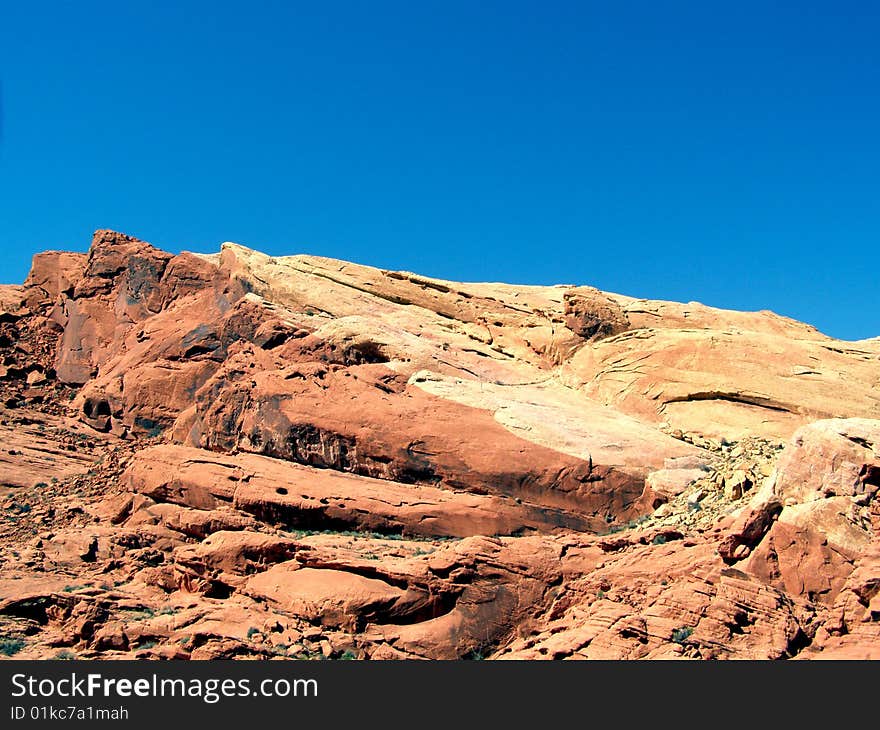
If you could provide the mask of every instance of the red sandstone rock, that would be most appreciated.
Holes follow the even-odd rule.
[[[525,287],[447,282],[309,256],[271,258],[230,243],[217,255],[167,254],[124,234],[98,230],[88,254],[39,254],[24,287],[0,287],[0,464],[4,468],[0,498],[0,630],[23,643],[18,658],[55,656],[182,659],[303,657],[621,659],[652,658],[880,658],[880,441],[879,340],[844,344],[772,313],[735,313],[697,305],[638,300],[582,287]],[[777,441],[790,440],[777,460]]]
[[[357,529],[414,535],[463,537],[474,534],[512,534],[573,528],[589,529],[590,522],[571,514],[508,499],[364,477],[294,464],[282,460],[247,454],[224,456],[193,448],[158,446],[140,452],[132,461],[123,479],[126,486],[155,500],[191,507],[190,513],[203,512],[206,520],[225,504],[235,507],[239,515],[252,515],[265,522],[303,529]]]
[[[55,303],[62,294],[67,295],[71,294],[76,284],[82,277],[87,258],[85,254],[57,251],[48,251],[34,256],[31,270],[24,284],[30,306],[38,304],[41,298],[50,304]]]

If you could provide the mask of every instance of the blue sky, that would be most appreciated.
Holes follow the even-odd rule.
[[[636,296],[691,301],[739,309],[769,309],[810,322],[830,335],[851,339],[880,335],[877,283],[880,261],[880,4],[863,2],[457,2],[297,2],[113,3],[84,1],[73,3],[7,3],[0,22],[3,135],[0,145],[0,241],[3,283],[23,280],[33,253],[50,247],[84,251],[95,228],[116,228],[170,250],[212,251],[228,239],[274,254],[312,253],[454,279],[587,284]]]

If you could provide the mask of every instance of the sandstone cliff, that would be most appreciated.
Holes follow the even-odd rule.
[[[0,637],[15,656],[120,656],[194,658],[253,656],[401,658],[877,657],[880,653],[880,507],[880,338],[847,344],[771,312],[744,313],[619,296],[583,286],[544,287],[457,283],[310,256],[270,257],[231,243],[214,255],[169,254],[121,233],[97,231],[88,254],[39,253],[23,286],[0,287],[0,378],[4,521],[0,530]]]

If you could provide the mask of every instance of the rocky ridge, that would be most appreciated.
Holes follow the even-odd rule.
[[[0,653],[19,657],[268,658],[876,658],[880,649],[880,507],[880,339],[842,342],[770,312],[744,313],[626,297],[577,286],[536,287],[455,283],[310,256],[272,257],[229,243],[217,255],[169,254],[121,233],[98,230],[88,253],[39,253],[23,286],[0,287],[0,501]]]

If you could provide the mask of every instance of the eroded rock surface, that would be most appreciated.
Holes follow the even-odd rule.
[[[638,300],[582,286],[537,287],[456,283],[311,256],[272,257],[229,243],[217,255],[169,254],[124,234],[98,230],[88,253],[39,253],[23,286],[0,286],[0,508],[0,646],[7,655],[204,659],[246,657],[405,658],[877,658],[880,654],[880,420],[880,339],[844,343],[770,312],[740,313],[691,304]]]

